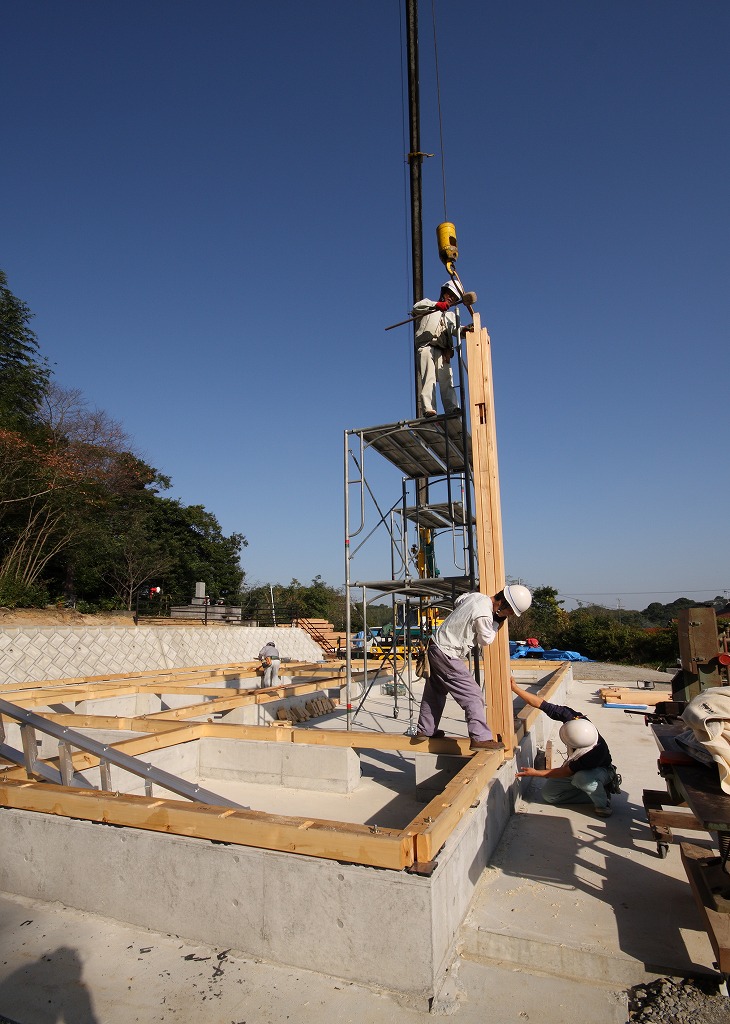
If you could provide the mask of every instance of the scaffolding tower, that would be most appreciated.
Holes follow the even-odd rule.
[[[393,637],[402,623],[406,680],[411,679],[413,633],[422,631],[426,609],[442,609],[446,614],[460,594],[473,590],[492,595],[505,585],[489,337],[475,312],[472,328],[457,334],[456,351],[460,412],[344,431],[346,662],[348,728],[352,717],[352,660],[353,641],[351,611],[354,602],[362,604],[364,686],[368,690],[367,607],[384,597],[390,597],[393,610]],[[493,731],[511,738],[513,733],[509,680],[507,631],[503,628],[494,644],[482,653],[488,716]],[[426,558],[417,563],[424,530],[430,531],[443,556],[447,541],[451,544],[450,570],[442,576]],[[381,565],[389,558],[391,572],[376,577],[359,571],[358,556],[366,555],[385,534],[390,552],[383,551]],[[402,475],[386,480],[378,468],[383,460]],[[395,708],[397,717],[398,669],[393,656]],[[481,666],[475,657],[473,667],[479,683]]]

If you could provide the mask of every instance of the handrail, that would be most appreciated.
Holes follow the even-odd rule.
[[[248,809],[239,804],[186,781],[168,772],[67,727],[61,726],[8,701],[0,699],[0,712],[25,726],[47,734],[59,740],[59,751],[63,780],[66,785],[72,785],[76,774],[72,766],[62,747],[69,745],[84,751],[99,759],[102,766],[112,764],[187,799],[206,804],[241,809]],[[24,736],[24,764],[28,773],[49,777],[42,769],[45,763],[36,759],[31,738],[26,732]],[[102,780],[108,776],[108,766],[106,771],[102,771]]]

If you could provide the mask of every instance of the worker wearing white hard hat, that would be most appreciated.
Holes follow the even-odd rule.
[[[523,768],[517,772],[517,777],[536,777],[546,779],[542,789],[543,800],[551,804],[591,803],[597,815],[604,818],[609,817],[612,812],[610,801],[611,795],[620,791],[620,777],[612,763],[611,753],[606,742],[593,724],[583,715],[569,707],[550,703],[519,687],[511,677],[511,690],[526,703],[546,713],[553,720],[562,722],[558,735],[566,748],[566,758],[561,766],[549,769]]]
[[[479,593],[467,593],[458,598],[452,611],[436,630],[427,648],[429,673],[426,678],[417,727],[417,736],[442,738],[444,734],[439,725],[445,707],[447,696],[451,696],[464,711],[472,750],[489,749],[505,749],[500,737],[494,737],[486,722],[486,711],[482,692],[463,660],[475,645],[488,646],[494,641],[500,628],[510,616],[518,616],[530,606],[531,594],[526,587],[511,585],[492,597]]]
[[[450,361],[454,348],[454,340],[458,331],[458,318],[451,309],[464,295],[459,283],[449,280],[442,285],[438,302],[425,298],[414,305],[412,315],[417,318],[415,340],[420,387],[419,399],[420,415],[429,417],[436,416],[436,386],[438,382],[444,414],[458,414],[459,408]]]

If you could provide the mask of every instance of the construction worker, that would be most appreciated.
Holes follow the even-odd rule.
[[[421,318],[417,321],[415,337],[420,385],[420,395],[421,415],[429,417],[436,416],[436,385],[438,381],[444,413],[450,414],[459,412],[458,398],[455,390],[450,360],[454,350],[454,337],[458,327],[457,316],[448,310],[462,298],[461,288],[450,279],[442,286],[438,303],[425,298],[414,305],[412,315]]]
[[[543,799],[548,803],[560,805],[570,803],[592,803],[596,814],[604,819],[611,815],[610,794],[620,792],[620,777],[612,763],[610,751],[606,742],[592,723],[582,714],[567,706],[552,704],[520,688],[511,676],[511,689],[521,699],[533,707],[540,709],[552,719],[563,723],[558,735],[567,748],[567,755],[563,765],[548,769],[522,768],[517,773],[517,777],[538,777],[546,780],[542,788]]]
[[[278,649],[273,641],[269,641],[260,651],[258,657],[264,669],[263,678],[260,686],[264,688],[277,685],[279,681],[278,675],[280,663],[280,655]]]
[[[529,590],[521,585],[509,585],[492,597],[479,593],[467,593],[458,598],[452,611],[437,628],[427,647],[428,672],[419,713],[416,736],[420,738],[428,737],[441,738],[446,734],[438,728],[448,695],[452,696],[465,713],[472,750],[505,748],[499,736],[495,739],[487,724],[485,704],[481,690],[463,660],[474,645],[486,646],[492,643],[504,622],[511,616],[519,616],[531,606],[532,598]]]

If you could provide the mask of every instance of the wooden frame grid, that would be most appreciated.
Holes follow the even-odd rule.
[[[207,737],[342,747],[365,750],[447,754],[463,757],[466,763],[453,780],[402,829],[218,807],[174,798],[163,798],[73,788],[28,778],[24,767],[0,762],[0,802],[2,806],[342,861],[395,870],[432,870],[433,860],[465,814],[478,803],[485,788],[503,762],[502,751],[469,752],[469,738],[421,739],[407,735],[328,730],[297,729],[286,723],[258,726],[211,722],[211,713],[303,695],[342,682],[332,663],[296,666],[299,674],[311,677],[305,682],[263,689],[217,688],[205,684],[222,677],[254,678],[258,672],[249,664],[238,666],[223,666],[124,674],[86,679],[47,680],[34,684],[4,684],[1,697],[53,722],[75,729],[134,731],[142,734],[108,745],[114,750],[137,756]],[[210,699],[166,711],[137,716],[60,713],[37,709],[95,699],[108,699],[142,693],[185,693]],[[77,748],[71,755],[74,771],[83,771],[99,766],[99,758]],[[46,763],[58,768],[59,758],[48,758]],[[206,721],[186,721],[206,715]]]

